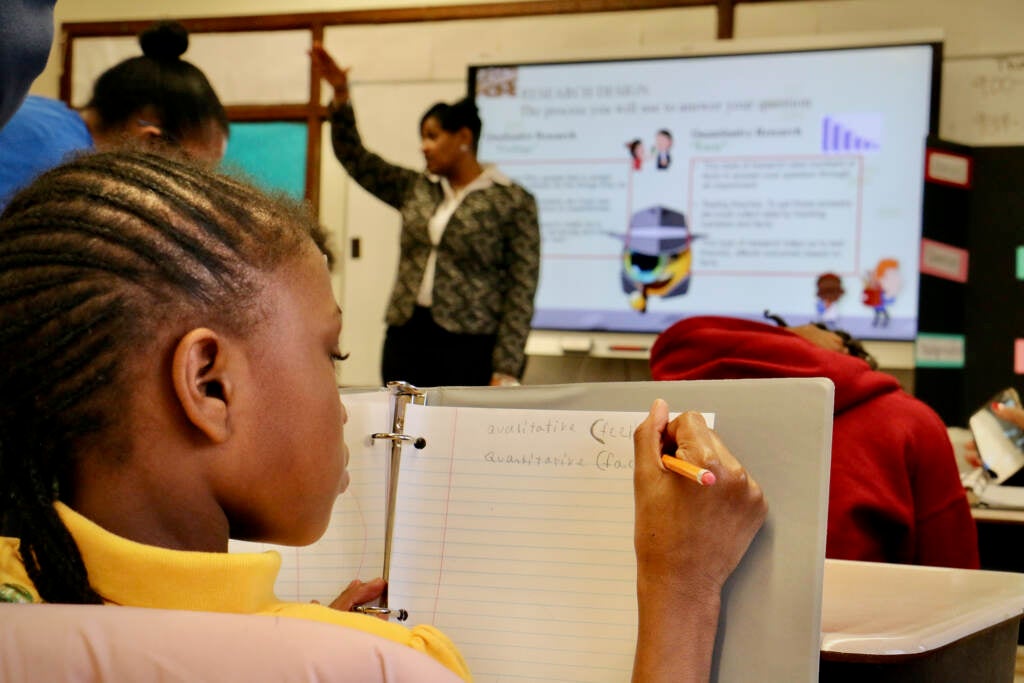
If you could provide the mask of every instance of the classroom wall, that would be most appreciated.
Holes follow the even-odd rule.
[[[789,2],[775,0],[737,4],[734,30],[736,39],[922,28],[940,28],[946,34],[946,59],[959,59],[1024,53],[1024,3],[1019,0],[878,0],[800,0]],[[491,0],[298,0],[152,0],[144,4],[131,0],[59,0],[55,10],[55,22],[101,21],[171,17],[192,17],[383,9],[410,7],[486,4]],[[59,66],[55,50],[45,71],[32,90],[40,94],[56,95],[58,86]],[[703,38],[710,41],[714,38],[714,24]]]
[[[714,8],[704,7],[598,14],[568,18],[548,17],[329,28],[327,41],[353,67],[355,100],[367,143],[397,162],[420,164],[415,122],[425,105],[437,99],[452,99],[464,90],[465,65],[499,59],[564,59],[687,53],[714,39],[716,28]],[[945,35],[946,81],[941,114],[943,136],[971,143],[979,136],[992,136],[991,121],[977,112],[1015,104],[1014,98],[985,100],[986,93],[970,92],[966,84],[981,82],[971,73],[987,74],[998,68],[997,56],[1024,54],[1024,3],[1019,0],[812,0],[759,2],[737,5],[735,28],[737,41],[769,41],[788,37],[939,28]],[[321,214],[337,245],[346,251],[352,236],[361,238],[363,259],[344,263],[345,277],[337,282],[349,330],[359,330],[342,342],[353,354],[342,379],[351,384],[376,384],[384,305],[397,254],[397,216],[357,188],[351,187],[328,149],[324,149]],[[390,0],[348,0],[344,2],[269,0],[175,0],[155,0],[145,4],[123,0],[61,0],[56,7],[56,22],[268,14],[294,12],[376,9],[423,6],[422,2]],[[537,355],[527,367],[527,382],[645,378],[645,360]],[[59,73],[55,49],[49,65],[32,90],[38,93],[56,95]],[[482,0],[434,0],[428,5],[482,4]],[[1003,128],[1010,142],[1024,143],[1024,127],[1019,131]],[[907,386],[912,375],[901,361],[898,375]],[[396,134],[374,134],[374,127]],[[958,122],[951,136],[948,121]]]
[[[766,2],[738,5],[735,29],[736,38],[839,33],[845,32],[934,27],[944,29],[946,58],[1020,52],[1024,49],[1024,34],[1019,30],[1024,23],[1024,3],[1017,0],[898,0],[817,0],[794,2]]]
[[[944,45],[943,90],[941,103],[940,134],[945,139],[972,145],[1024,145],[1024,40],[1024,3],[1019,0],[900,0],[896,2],[881,0],[818,0],[810,2],[771,2],[738,5],[734,32],[738,40],[789,35],[822,35],[864,31],[914,29],[925,26],[940,28],[945,36]]]
[[[375,0],[216,0],[153,0],[143,3],[136,0],[59,0],[55,8],[55,22],[58,27],[64,22],[107,21],[119,20],[252,15],[373,10],[413,7],[485,4],[491,0]],[[60,71],[59,50],[54,49],[44,72],[33,86],[33,93],[55,97],[58,92]]]

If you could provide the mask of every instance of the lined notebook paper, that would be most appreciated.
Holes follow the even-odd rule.
[[[632,433],[647,413],[467,408],[408,405],[405,414],[405,433],[426,438],[425,449],[403,448],[390,573],[389,604],[409,610],[409,624],[432,623],[445,632],[466,656],[476,681],[579,681],[588,683],[625,680],[630,676],[636,636],[635,557],[633,547]],[[350,450],[351,487],[336,503],[329,529],[320,541],[303,549],[232,541],[232,551],[276,550],[282,557],[282,570],[274,590],[284,600],[330,602],[351,578],[370,578],[382,575],[386,480],[390,442],[369,440],[369,433],[388,430],[391,396],[385,392],[343,396],[349,416],[344,434]]]
[[[412,405],[406,409],[406,432],[427,438],[424,450],[403,449],[391,569],[390,602],[410,610],[410,623],[433,623],[447,633],[463,652],[477,681],[621,682],[630,677],[636,637],[636,568],[633,544],[633,431],[646,414],[575,411],[427,407]]]
[[[646,413],[629,412],[662,396],[674,409],[699,407],[722,416],[715,429],[761,485],[771,505],[767,521],[724,588],[711,677],[716,683],[761,680],[813,683],[818,679],[822,577],[826,529],[833,386],[826,380],[813,378],[676,382],[627,382],[504,388],[443,386],[422,392],[427,406],[408,405],[399,419],[394,416],[395,391],[342,395],[350,416],[344,432],[350,451],[351,488],[337,501],[331,525],[320,543],[305,549],[284,549],[278,595],[288,600],[332,600],[353,577],[366,579],[382,575],[390,441],[370,441],[370,433],[395,431],[427,440],[425,449],[402,446],[388,605],[411,612],[408,623],[433,623],[446,632],[465,655],[478,683],[573,681],[596,683],[629,680],[635,639],[635,570],[632,543],[632,433]],[[232,543],[233,550],[271,547]]]

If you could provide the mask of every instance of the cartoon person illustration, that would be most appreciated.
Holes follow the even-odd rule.
[[[636,138],[626,143],[626,146],[629,151],[632,164],[632,169],[635,171],[641,171],[644,159],[644,149],[642,139]]]
[[[830,326],[835,324],[838,319],[838,310],[837,303],[845,293],[841,278],[836,274],[829,271],[818,276],[816,280],[816,305],[817,321]]]
[[[670,152],[673,142],[672,134],[666,129],[661,129],[656,133],[654,147],[652,151],[652,155],[655,159],[657,169],[662,170],[668,169],[671,163],[671,156]]]
[[[890,319],[889,309],[895,301],[902,289],[902,279],[899,269],[899,263],[897,259],[889,258],[880,259],[874,270],[866,272],[863,294],[863,303],[874,310],[874,316],[872,322],[873,327],[881,326],[886,328]]]
[[[686,294],[689,288],[692,257],[691,242],[698,237],[690,234],[684,214],[662,206],[652,206],[636,212],[632,215],[628,231],[624,238],[624,244],[621,277],[623,291],[629,295],[631,308],[642,313],[647,311],[648,297],[655,296],[665,298]]]

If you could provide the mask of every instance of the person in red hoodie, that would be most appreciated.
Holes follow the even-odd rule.
[[[830,558],[966,568],[979,568],[977,535],[945,425],[930,407],[903,391],[895,377],[872,369],[865,360],[848,354],[841,336],[813,325],[785,328],[742,319],[706,316],[683,319],[660,334],[652,347],[650,363],[652,377],[657,380],[811,377],[827,377],[835,384],[835,400],[826,556]]]

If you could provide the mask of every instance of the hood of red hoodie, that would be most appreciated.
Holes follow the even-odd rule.
[[[679,321],[659,335],[652,347],[650,361],[652,378],[656,380],[729,379],[747,378],[827,377],[835,384],[835,413],[840,412],[883,393],[901,390],[899,383],[892,375],[870,369],[866,362],[855,357],[821,348],[786,329],[744,319],[709,316],[696,316]]]

